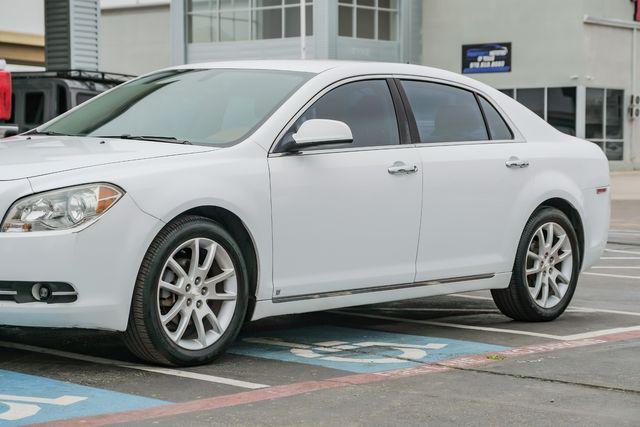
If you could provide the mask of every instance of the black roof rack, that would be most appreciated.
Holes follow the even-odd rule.
[[[41,78],[45,77],[56,78],[64,78],[76,80],[89,81],[103,83],[113,83],[117,84],[125,82],[137,76],[118,73],[114,73],[98,71],[80,70],[61,70],[59,71],[20,71],[12,72],[12,76],[23,78]]]

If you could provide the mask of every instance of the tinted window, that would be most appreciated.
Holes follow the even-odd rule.
[[[479,97],[482,108],[484,112],[491,135],[492,140],[509,140],[514,137],[505,121],[495,108],[483,97]]]
[[[512,89],[502,89],[499,91],[506,95],[512,98],[514,98],[514,90]]]
[[[332,145],[331,148],[377,146],[399,144],[399,135],[396,116],[393,102],[386,80],[368,80],[349,83],[332,90],[323,96],[310,107],[295,123],[287,134],[295,133],[301,124],[310,119],[330,119],[345,122],[351,129],[354,138],[353,143],[348,144]]]
[[[56,115],[60,115],[68,110],[67,93],[66,87],[62,85],[58,85],[56,93],[57,93],[57,102]]]
[[[15,123],[16,105],[16,97],[14,93],[12,93],[11,98],[11,116],[9,119],[8,123],[14,124]]]
[[[78,93],[76,96],[76,105],[79,105],[91,99],[96,96],[96,94],[88,93]]]
[[[474,94],[468,91],[450,86],[435,83],[412,81],[403,81],[402,85],[406,94],[415,118],[421,143],[446,142],[474,141],[489,140],[488,135],[482,115]]]
[[[563,88],[547,88],[547,121],[558,130],[567,134],[575,136],[576,132],[576,87],[567,87]]]
[[[545,119],[545,97],[543,88],[537,89],[517,89],[517,101],[518,101],[525,106],[542,118]]]
[[[45,97],[43,92],[30,92],[25,94],[25,123],[32,124],[41,124],[44,120],[44,101]]]
[[[587,88],[586,93],[586,138],[591,139],[602,139],[604,135],[604,89],[597,89]]]
[[[621,90],[611,90],[607,90],[606,103],[606,139],[623,139],[623,128],[624,106],[624,92]]]
[[[40,130],[76,135],[99,136],[137,135],[174,137],[197,144],[221,146],[229,145],[241,140],[258,126],[294,91],[309,78],[311,74],[285,71],[226,69],[196,69],[192,70],[173,70],[158,72],[126,83],[103,95],[87,102],[74,111]]]

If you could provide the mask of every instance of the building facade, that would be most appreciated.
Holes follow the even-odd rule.
[[[640,168],[640,121],[639,112],[640,79],[637,61],[640,46],[637,34],[640,26],[636,0],[539,0],[535,1],[493,0],[476,1],[458,0],[424,0],[423,17],[423,56],[425,64],[458,72],[464,72],[512,96],[563,132],[593,141],[604,150],[614,169]],[[500,68],[503,60],[508,60],[507,66]],[[484,71],[477,55],[484,60]],[[466,68],[473,64],[476,69]]]
[[[0,0],[0,58],[6,61],[10,70],[34,70],[41,69],[45,62],[44,17],[44,0],[22,0],[18,8],[15,0]]]
[[[420,32],[422,16],[422,2],[402,0],[305,0],[305,39],[301,41],[301,5],[299,0],[172,0],[172,19],[174,63],[196,62],[216,60],[270,58],[275,59],[288,59],[304,57],[308,59],[354,59],[420,63],[422,51]]]
[[[637,33],[640,26],[636,0],[324,0],[306,1],[306,38],[301,42],[300,0],[171,0],[172,60],[174,64],[215,60],[300,58],[373,60],[417,63],[464,73],[504,91],[520,101],[561,131],[592,141],[602,148],[616,169],[640,168],[640,116],[640,91],[637,61],[639,48]]]
[[[101,0],[100,31],[100,69],[105,71],[138,75],[171,65],[170,0]]]

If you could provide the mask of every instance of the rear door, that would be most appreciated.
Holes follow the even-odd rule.
[[[412,283],[415,275],[415,261],[419,232],[422,181],[417,150],[411,145],[401,143],[407,125],[399,102],[394,102],[391,90],[398,90],[384,78],[348,82],[331,89],[320,97],[296,120],[286,133],[294,133],[306,119],[331,119],[345,122],[351,129],[355,140],[350,144],[318,147],[295,155],[280,153],[271,154],[269,161],[272,193],[274,280],[274,298],[318,295],[398,284]],[[397,173],[403,166],[407,173]]]
[[[488,99],[465,88],[428,81],[402,80],[399,84],[414,119],[412,128],[423,171],[423,185],[424,191],[420,239],[418,251],[416,281],[439,279],[461,279],[470,276],[481,276],[510,271],[516,245],[522,230],[513,230],[514,219],[520,215],[517,208],[521,190],[529,175],[524,150],[526,144],[515,139],[513,131],[493,104]]]

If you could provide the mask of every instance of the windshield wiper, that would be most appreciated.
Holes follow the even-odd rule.
[[[24,135],[36,135],[57,136],[75,136],[58,132],[50,131],[39,131],[35,129],[25,133]]]
[[[162,136],[140,135],[123,134],[121,135],[97,135],[92,137],[99,138],[114,138],[134,140],[151,141],[165,142],[172,143],[189,145],[193,144],[189,141],[180,139],[172,136]]]

